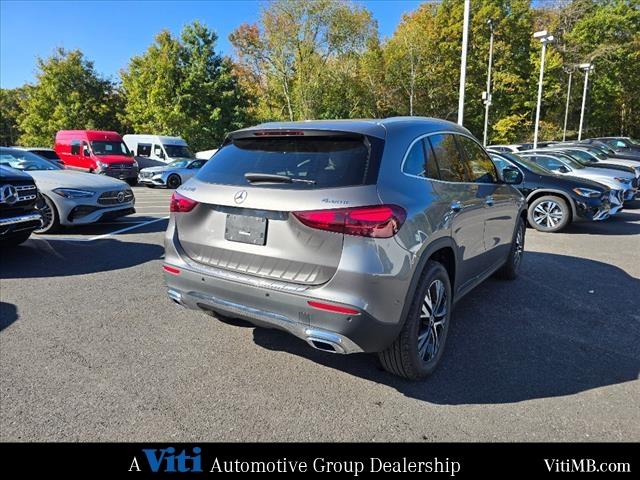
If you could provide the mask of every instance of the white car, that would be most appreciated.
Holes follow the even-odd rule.
[[[156,187],[165,187],[173,189],[177,188],[193,176],[198,173],[199,169],[206,164],[207,160],[201,159],[187,159],[175,161],[168,165],[145,168],[139,171],[138,182],[151,188]]]
[[[521,155],[534,161],[539,165],[548,170],[558,174],[589,179],[607,186],[616,192],[616,198],[611,199],[612,207],[610,212],[612,215],[616,213],[622,208],[624,201],[634,200],[638,188],[633,187],[634,178],[633,174],[622,171],[599,168],[594,168],[586,167],[577,161],[568,156],[558,152],[546,152],[538,151],[536,152],[522,152]]]
[[[61,226],[69,226],[89,224],[109,218],[115,218],[134,213],[135,198],[131,189],[126,182],[111,177],[58,168],[55,164],[27,151],[1,147],[0,152],[0,164],[27,172],[34,179],[42,197],[38,204],[38,208],[43,218],[43,226],[36,233],[53,232]]]
[[[603,166],[611,165],[620,166],[633,169],[635,176],[640,179],[640,163],[637,161],[627,159],[613,158],[609,157],[605,154],[579,147],[562,147],[559,151],[565,152],[588,167],[591,164],[603,164]]]

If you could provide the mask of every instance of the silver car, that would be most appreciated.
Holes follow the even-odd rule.
[[[144,168],[139,173],[138,182],[149,187],[166,187],[175,189],[195,175],[199,170],[208,161],[205,159],[197,159],[183,159],[177,160],[167,165]]]
[[[115,218],[134,213],[135,196],[128,184],[118,179],[71,170],[63,169],[33,153],[23,150],[8,148],[0,148],[0,164],[27,172],[35,181],[41,196],[38,207],[43,219],[42,227],[35,233],[46,233],[55,231],[61,226],[85,225],[109,218]]]
[[[306,341],[311,347],[333,353],[378,352],[383,366],[392,373],[411,379],[423,378],[436,368],[444,349],[454,303],[494,272],[507,279],[515,278],[523,257],[526,215],[524,197],[509,184],[520,183],[523,175],[515,169],[504,169],[499,176],[487,153],[466,129],[444,120],[411,117],[364,121],[316,121],[266,124],[230,133],[219,151],[190,182],[175,191],[171,201],[171,215],[166,234],[164,271],[170,299],[187,308],[248,320],[256,325],[282,329]]]

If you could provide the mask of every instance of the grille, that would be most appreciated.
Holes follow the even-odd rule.
[[[115,205],[128,203],[132,201],[134,197],[133,192],[129,189],[125,189],[127,190],[110,191],[102,193],[98,199],[98,203],[102,205]]]
[[[37,195],[37,189],[35,185],[17,185],[15,187],[18,193],[18,202],[28,201],[36,199]]]
[[[108,164],[107,169],[114,170],[112,169],[128,170],[132,169],[133,165],[132,164],[122,163],[111,163],[113,164]]]

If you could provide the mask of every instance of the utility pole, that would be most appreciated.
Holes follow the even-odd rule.
[[[574,71],[574,67],[572,66],[570,67],[564,67],[563,69],[569,76],[568,83],[568,87],[565,111],[564,123],[563,134],[563,142],[566,141],[566,135],[568,115],[572,82],[572,75]]]
[[[488,64],[487,85],[485,95],[485,110],[484,129],[483,144],[486,148],[488,141],[488,123],[489,109],[492,102],[491,85],[492,62],[493,52],[494,31],[493,30],[493,20],[489,19],[487,22],[490,30],[489,59]]]
[[[578,138],[579,142],[581,140],[585,108],[587,93],[589,72],[593,70],[594,68],[593,64],[589,63],[583,63],[578,66],[581,70],[585,71],[585,76],[583,94],[579,127]]]
[[[467,56],[468,34],[470,10],[470,0],[465,0],[464,7],[463,35],[462,44],[461,65],[460,80],[459,95],[458,118],[457,124],[461,125],[463,124],[464,108],[465,83],[466,77],[466,64]]]
[[[541,62],[540,69],[537,104],[536,111],[536,117],[534,129],[534,133],[533,148],[536,149],[537,147],[538,136],[540,115],[540,111],[542,96],[543,78],[546,49],[546,45],[554,40],[554,36],[548,34],[547,30],[543,30],[534,33],[534,38],[539,38],[542,44]]]

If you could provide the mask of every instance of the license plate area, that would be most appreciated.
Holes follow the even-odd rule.
[[[225,239],[231,241],[256,245],[266,245],[266,238],[268,221],[267,218],[232,214],[227,214],[225,229]]]

